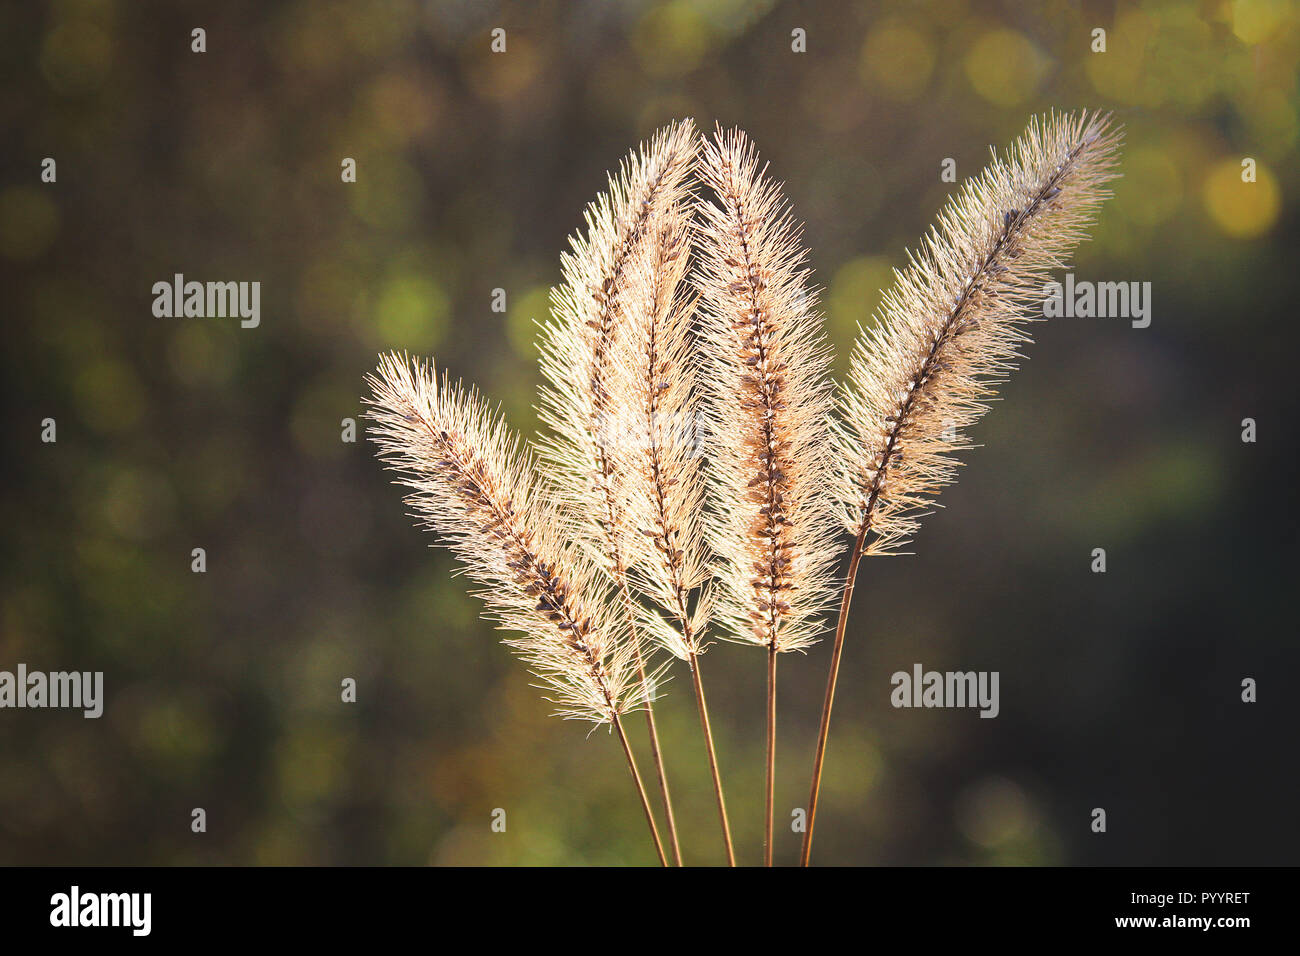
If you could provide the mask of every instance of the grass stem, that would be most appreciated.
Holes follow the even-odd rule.
[[[768,647],[767,709],[766,718],[767,729],[766,770],[766,808],[764,850],[764,866],[772,867],[773,846],[775,755],[776,700],[776,674],[777,650],[774,644]]]
[[[729,866],[735,867],[735,859],[731,833],[717,761],[712,732],[699,668],[698,655],[692,655],[689,662],[692,675],[698,712],[705,741],[728,862]]]
[[[863,553],[869,523],[864,520],[854,545],[839,611],[827,685],[821,717],[808,803],[806,827],[802,846],[800,866],[809,866],[815,820],[831,714],[843,649],[847,622],[859,563]]]
[[[661,840],[644,784],[619,715],[615,714],[612,720],[613,725],[618,735],[644,811],[661,867],[668,865]]]

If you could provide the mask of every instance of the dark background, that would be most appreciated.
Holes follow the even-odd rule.
[[[938,176],[947,156],[964,179],[1044,109],[1112,108],[1127,128],[1123,175],[1073,270],[1080,279],[1153,282],[1153,324],[1068,317],[1036,328],[1037,345],[974,436],[981,443],[906,557],[864,564],[836,707],[814,858],[820,863],[1273,864],[1296,863],[1295,382],[1291,336],[1296,288],[1300,19],[1294,2],[1064,4],[628,2],[593,3],[375,2],[174,4],[90,0],[0,6],[0,277],[3,284],[5,413],[0,668],[104,670],[106,713],[0,710],[0,863],[644,863],[653,860],[615,742],[554,718],[427,537],[416,531],[366,443],[340,441],[340,420],[361,414],[362,376],[388,347],[428,354],[485,389],[524,433],[536,430],[534,328],[582,210],[629,147],[676,116],[745,127],[803,219],[841,375],[853,333],[953,187]],[[762,810],[763,654],[724,643],[704,663],[740,860],[757,862]],[[787,808],[803,806],[829,650],[826,642],[781,666],[777,862],[797,858]],[[721,853],[689,691],[680,671],[659,708],[688,861],[717,863]],[[889,675],[912,667],[1001,672],[1001,714],[891,709]],[[189,279],[261,281],[262,321],[154,318],[151,287],[179,271]],[[1240,702],[1242,678],[1259,680],[1259,703]],[[358,183],[340,183],[341,158],[357,159]],[[358,680],[358,703],[340,703],[342,678]],[[1091,808],[1107,809],[1108,833],[1090,832]],[[494,26],[507,29],[507,53],[488,52]],[[190,573],[193,547],[207,549],[207,574]],[[1258,183],[1239,181],[1245,156],[1258,160]],[[45,156],[58,160],[56,185],[39,181]],[[39,441],[43,418],[57,419],[58,443]],[[1090,53],[1093,27],[1107,29],[1107,53]],[[190,52],[192,28],[207,29],[207,53]],[[1240,441],[1244,417],[1258,420],[1258,443]],[[1089,571],[1095,547],[1107,549],[1107,574]],[[207,810],[207,833],[190,832],[193,807]],[[807,30],[807,53],[790,52],[793,28]],[[489,309],[495,287],[508,293],[507,314]],[[496,807],[508,811],[506,834],[488,827]]]

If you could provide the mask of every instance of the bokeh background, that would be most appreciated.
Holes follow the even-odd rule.
[[[815,858],[825,864],[1277,864],[1297,862],[1294,349],[1300,12],[1291,0],[1104,3],[752,3],[694,0],[501,4],[477,0],[196,4],[66,0],[0,6],[0,273],[3,277],[5,419],[0,668],[104,670],[107,702],[99,721],[66,711],[0,711],[0,863],[499,864],[651,863],[652,855],[615,741],[554,718],[439,552],[413,526],[365,441],[342,442],[341,420],[361,415],[362,376],[388,347],[429,355],[487,390],[522,432],[536,431],[534,327],[582,209],[629,147],[675,116],[742,126],[753,135],[803,221],[841,374],[853,333],[951,190],[940,164],[952,157],[962,179],[1046,108],[1110,107],[1128,128],[1122,179],[1073,270],[1082,279],[1153,282],[1153,324],[1067,318],[1039,328],[1030,359],[974,434],[981,443],[906,557],[864,564],[831,739]],[[761,859],[763,654],[721,644],[704,661],[740,858]],[[795,861],[798,837],[781,824],[804,800],[829,647],[781,666],[777,861]],[[679,673],[659,707],[688,860],[718,863],[720,846],[688,687]],[[912,666],[1001,671],[1001,715],[891,709],[889,675]],[[180,271],[189,279],[261,281],[262,326],[245,331],[232,319],[155,319],[150,287]],[[1242,678],[1259,680],[1259,703],[1240,702]],[[489,52],[491,28],[507,29],[507,53]],[[1108,833],[1090,832],[1092,808],[1107,809]],[[358,680],[358,702],[340,702],[342,678]],[[57,444],[39,441],[43,418],[57,419]],[[44,157],[57,159],[57,184],[39,181]],[[340,182],[342,158],[356,158],[358,182]],[[190,572],[193,547],[207,549],[207,573]],[[207,30],[207,53],[190,52],[192,28]],[[1108,573],[1090,573],[1095,547],[1107,549]],[[207,833],[191,833],[192,808],[207,810]],[[1241,442],[1244,417],[1258,420],[1258,442]],[[1242,158],[1257,160],[1257,182],[1241,182]],[[1093,28],[1107,30],[1107,52],[1091,52]],[[507,810],[507,832],[491,832],[494,807]],[[791,52],[793,29],[806,30],[807,53]],[[495,288],[507,290],[507,312],[490,309]]]

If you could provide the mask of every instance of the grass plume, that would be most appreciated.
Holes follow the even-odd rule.
[[[667,620],[650,607],[639,618],[644,631],[674,656],[684,661],[701,653],[710,601],[696,599],[709,577],[708,556],[702,527],[704,490],[698,428],[697,372],[691,353],[694,303],[684,287],[690,248],[689,208],[677,203],[664,214],[647,235],[630,270],[625,302],[627,327],[612,353],[610,390],[621,399],[616,428],[619,439],[611,444],[611,458],[622,480],[619,503],[627,521],[626,551],[633,588],[670,614]]]
[[[533,461],[518,439],[475,393],[444,377],[439,383],[434,365],[391,353],[382,357],[376,373],[368,377],[371,433],[386,464],[410,491],[406,499],[416,518],[458,556],[468,576],[479,583],[488,614],[513,635],[504,640],[538,678],[557,716],[613,725],[623,745],[662,861],[663,852],[636,765],[622,727],[621,716],[645,704],[644,683],[637,679],[634,658],[635,636],[627,633],[620,617],[602,600],[604,588],[591,559],[565,538],[554,507],[539,490]]]
[[[617,468],[610,445],[617,440],[615,424],[627,402],[611,385],[611,354],[623,335],[630,270],[641,247],[666,211],[681,206],[698,140],[692,122],[686,121],[665,128],[625,159],[617,175],[610,177],[607,190],[588,206],[585,216],[586,234],[574,236],[562,260],[563,283],[552,291],[552,321],[542,324],[540,364],[546,383],[541,392],[539,412],[550,433],[538,443],[540,453],[553,467],[553,486],[565,502],[576,536],[596,556],[614,583],[628,626],[635,629],[638,612],[628,585],[627,514],[623,506],[625,477]],[[654,764],[675,860],[682,864],[672,802],[662,758],[645,661],[636,640],[635,664],[647,698],[645,711]]]
[[[819,617],[829,597],[835,548],[827,489],[831,448],[827,426],[833,409],[827,376],[828,354],[814,296],[806,285],[805,252],[778,185],[766,177],[754,148],[741,131],[721,132],[703,150],[701,177],[719,201],[700,203],[700,265],[696,279],[701,298],[701,348],[704,364],[713,504],[718,516],[710,541],[721,560],[718,614],[733,639],[785,652],[805,649],[818,639]]]
[[[969,446],[963,432],[983,415],[998,385],[1014,367],[1021,347],[1030,341],[1025,326],[1042,307],[1044,282],[1085,236],[1114,176],[1121,135],[1105,114],[1081,113],[1035,117],[1013,147],[955,193],[884,297],[874,325],[858,332],[847,387],[841,391],[841,427],[837,429],[838,488],[843,525],[855,538],[848,577],[843,594],[814,765],[801,862],[809,861],[824,752],[854,581],[861,556],[894,553],[916,532],[920,513],[931,506],[934,496],[956,477],[954,452]]]
[[[702,526],[704,490],[701,468],[697,362],[692,357],[695,300],[685,285],[692,237],[690,205],[677,200],[655,217],[634,256],[622,296],[626,324],[615,345],[610,383],[619,408],[611,454],[620,489],[619,503],[628,520],[627,553],[634,588],[652,601],[652,606],[635,604],[635,616],[646,634],[688,665],[712,780],[727,861],[734,866],[734,850],[699,659],[706,646],[704,635],[711,609],[710,569]]]
[[[701,299],[701,348],[705,372],[714,526],[710,541],[719,558],[718,617],[731,639],[764,647],[768,652],[768,718],[766,860],[770,865],[775,733],[775,666],[778,653],[805,649],[817,639],[821,614],[831,594],[831,576],[836,554],[828,488],[831,443],[827,427],[832,412],[822,323],[807,283],[806,254],[780,188],[759,165],[758,153],[740,130],[718,131],[703,149],[700,176],[717,201],[700,200],[699,268],[695,280]]]

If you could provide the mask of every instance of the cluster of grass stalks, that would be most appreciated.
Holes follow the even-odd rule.
[[[1019,355],[1047,277],[1082,239],[1114,177],[1121,135],[1104,114],[1035,117],[1012,148],[954,194],[867,326],[860,325],[847,382],[835,385],[798,224],[744,132],[719,130],[704,140],[689,121],[671,125],[630,154],[586,213],[586,230],[571,241],[540,342],[544,386],[538,402],[545,433],[529,448],[475,392],[438,375],[432,363],[390,353],[368,379],[372,439],[405,486],[416,517],[457,554],[513,648],[540,682],[557,715],[609,725],[619,739],[660,863],[683,863],[669,781],[655,718],[656,689],[676,660],[689,671],[728,864],[736,861],[700,663],[713,637],[763,648],[767,656],[764,863],[772,865],[777,657],[819,641],[838,596],[832,657],[814,759],[801,862],[809,864],[825,750],[854,585],[861,557],[898,552],[937,493],[956,476],[954,454]],[[635,710],[645,714],[654,779],[648,787],[624,725]],[[836,576],[849,539],[847,576]]]

